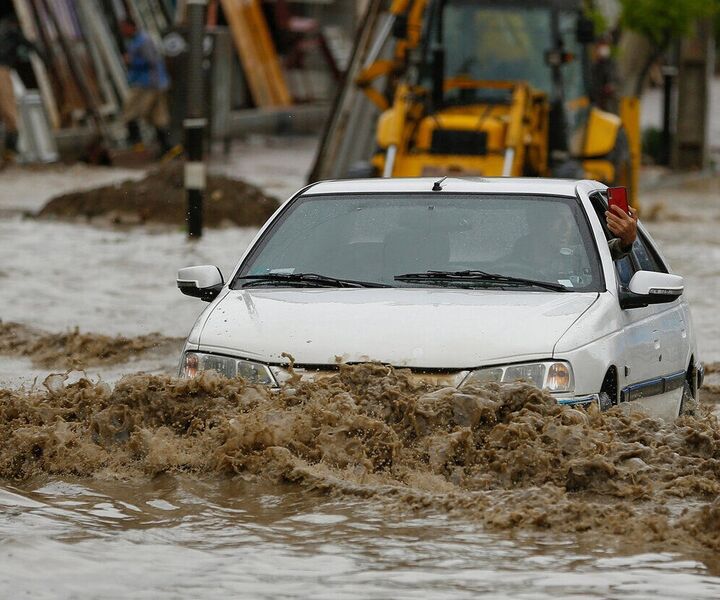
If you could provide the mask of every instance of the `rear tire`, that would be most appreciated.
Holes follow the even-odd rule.
[[[685,380],[683,388],[683,392],[678,416],[697,416],[699,405],[698,401],[692,394],[692,390],[690,384]]]

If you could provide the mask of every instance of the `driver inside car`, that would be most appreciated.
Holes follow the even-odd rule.
[[[528,233],[517,240],[509,256],[508,263],[523,264],[528,268],[522,273],[508,272],[507,275],[530,276],[529,268],[535,278],[546,281],[558,282],[572,287],[582,282],[589,272],[587,255],[572,214],[566,210],[558,210],[548,211],[544,209],[527,213]],[[616,206],[606,212],[607,228],[614,237],[608,239],[608,246],[614,261],[622,259],[630,253],[637,234],[637,211],[631,207],[629,215]]]

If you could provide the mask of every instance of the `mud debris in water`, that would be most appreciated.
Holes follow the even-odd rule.
[[[703,403],[714,405],[720,405],[720,362],[715,362],[704,365],[706,378],[700,391],[700,398]]]
[[[106,365],[125,362],[134,357],[152,350],[160,353],[179,352],[183,341],[178,338],[168,338],[157,333],[153,333],[131,338],[90,333],[81,333],[78,328],[62,333],[49,333],[18,323],[0,321],[0,355],[17,355],[29,357],[36,366],[57,369],[81,369],[88,366]]]
[[[720,373],[720,362],[713,362],[715,363],[710,363],[704,366],[706,374],[713,374]]]
[[[241,475],[274,482],[289,482],[330,493],[377,499],[391,510],[433,509],[477,520],[492,529],[530,528],[565,533],[590,532],[680,549],[706,546],[720,552],[720,423],[706,411],[698,418],[684,417],[670,423],[614,409],[606,413],[558,406],[550,395],[524,384],[482,386],[469,389],[434,388],[411,379],[405,372],[378,365],[342,366],[336,375],[314,383],[295,382],[277,392],[207,373],[192,381],[145,375],[126,376],[114,388],[85,379],[66,385],[61,375],[49,376],[41,390],[0,390],[0,478],[18,480],[51,475],[129,479],[152,477],[162,473],[192,473],[205,476]]]
[[[89,222],[107,225],[140,225],[151,224],[184,226],[186,221],[186,201],[183,176],[183,164],[178,161],[153,169],[144,179],[77,192],[68,193],[51,199],[37,214],[37,218]],[[270,217],[279,205],[278,200],[263,193],[260,189],[245,182],[216,175],[208,175],[207,196],[204,206],[203,220],[207,227],[236,226],[260,226]]]

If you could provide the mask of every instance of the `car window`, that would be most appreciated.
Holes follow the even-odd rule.
[[[617,274],[620,282],[623,287],[627,287],[636,270],[630,256],[629,255],[617,261],[614,261]]]
[[[478,270],[557,283],[579,290],[594,290],[603,283],[587,222],[576,199],[550,196],[454,194],[417,194],[359,194],[303,196],[295,200],[267,231],[242,265],[237,276],[273,273],[315,273],[340,278],[361,280],[400,286],[413,285],[395,281],[397,275],[435,270],[447,271]]]
[[[649,245],[642,233],[638,232],[638,237],[634,243],[632,252],[639,269],[639,270],[643,270],[661,272],[667,272],[667,269]]]
[[[667,273],[668,269],[652,247],[643,233],[638,230],[638,236],[634,244],[630,255],[614,263],[620,281],[623,286],[627,286],[634,273],[638,270],[654,271]],[[591,195],[591,200],[608,240],[614,236],[607,227],[605,214],[607,203],[606,193],[598,192]]]

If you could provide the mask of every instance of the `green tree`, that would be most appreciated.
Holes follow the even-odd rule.
[[[691,32],[693,24],[700,18],[710,18],[717,14],[720,7],[720,0],[620,0],[622,10],[620,22],[622,26],[634,31],[644,36],[652,44],[652,51],[648,57],[636,83],[636,94],[640,96],[647,75],[653,63],[659,59],[669,48],[673,43]]]

